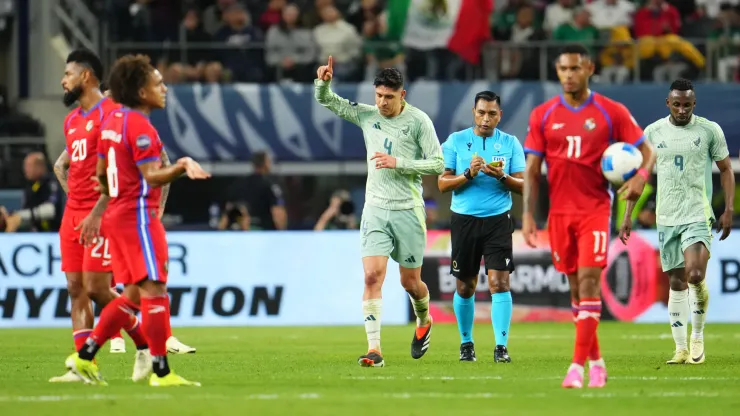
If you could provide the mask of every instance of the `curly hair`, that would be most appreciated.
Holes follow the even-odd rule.
[[[689,80],[681,78],[676,80],[670,85],[670,87],[669,91],[677,90],[680,91],[685,91],[694,90],[694,88],[693,83]]]
[[[118,59],[114,64],[110,72],[107,84],[110,94],[114,101],[128,107],[139,107],[142,103],[139,95],[139,91],[146,86],[149,81],[149,76],[154,70],[149,57],[144,55],[127,55]]]

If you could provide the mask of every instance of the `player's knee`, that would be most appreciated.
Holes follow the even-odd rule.
[[[682,275],[669,275],[669,286],[671,290],[676,291],[682,291],[687,289],[687,283],[684,279]]]
[[[71,279],[67,278],[67,289],[69,296],[73,299],[79,298],[85,294],[84,286],[81,279]]]
[[[508,292],[510,289],[510,281],[508,273],[492,273],[489,277],[489,289],[491,293],[499,293]]]
[[[457,279],[456,285],[456,289],[459,296],[467,299],[474,295],[476,290],[477,282],[477,276],[469,279]]]
[[[364,281],[366,287],[375,287],[382,284],[383,278],[383,274],[381,270],[377,269],[369,269],[365,271]],[[404,278],[401,282],[403,283]]]
[[[699,284],[704,278],[703,272],[702,272],[701,268],[697,267],[692,267],[688,269],[688,282],[692,284]]]

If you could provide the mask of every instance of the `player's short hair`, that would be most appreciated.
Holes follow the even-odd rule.
[[[384,86],[390,88],[394,90],[398,90],[402,88],[404,84],[403,76],[399,70],[395,68],[386,68],[379,71],[375,77],[373,85],[376,87],[380,86]]]
[[[95,78],[100,82],[103,78],[104,72],[102,63],[99,57],[93,52],[87,49],[77,49],[70,53],[67,58],[66,63],[76,63],[90,70]]]
[[[117,60],[112,67],[108,80],[108,86],[110,90],[110,94],[114,101],[127,107],[137,107],[141,105],[141,100],[139,95],[139,91],[146,86],[149,81],[149,76],[154,70],[149,57],[144,55],[125,55]]]
[[[251,156],[251,161],[254,166],[255,169],[260,169],[265,167],[267,163],[269,156],[266,151],[256,151],[258,152],[254,152]]]
[[[474,100],[474,107],[477,106],[477,101],[482,100],[490,102],[495,101],[500,107],[501,103],[500,96],[495,93],[491,91],[485,90],[487,91],[482,91],[476,94]]]
[[[109,88],[106,82],[101,82],[99,88],[101,92],[101,93],[105,93]]]
[[[679,91],[693,91],[694,89],[693,83],[689,80],[687,79],[681,78],[674,80],[670,86],[669,92],[675,90]]]
[[[560,51],[559,56],[565,54],[576,54],[586,58],[590,58],[590,54],[587,48],[583,45],[578,43],[570,44],[563,47]]]

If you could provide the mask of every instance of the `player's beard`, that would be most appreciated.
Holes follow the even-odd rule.
[[[79,100],[81,96],[83,91],[81,86],[77,86],[72,89],[64,93],[63,98],[63,102],[66,107],[69,107]]]

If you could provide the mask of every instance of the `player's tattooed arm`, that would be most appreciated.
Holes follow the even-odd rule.
[[[170,189],[170,185],[169,183],[162,186],[161,198],[160,203],[160,214],[164,212],[165,207],[168,196]],[[167,167],[171,165],[171,163],[167,153],[163,147],[160,157],[162,162],[162,168]]]
[[[96,167],[96,180],[99,184],[96,189],[104,196],[109,197],[109,191],[107,179],[106,169],[107,167],[105,158],[99,158]],[[106,204],[107,207],[107,201]]]
[[[68,153],[65,148],[62,152],[59,157],[56,161],[53,169],[56,176],[62,188],[67,195],[69,193],[68,182],[68,174],[70,163],[70,159]]]

